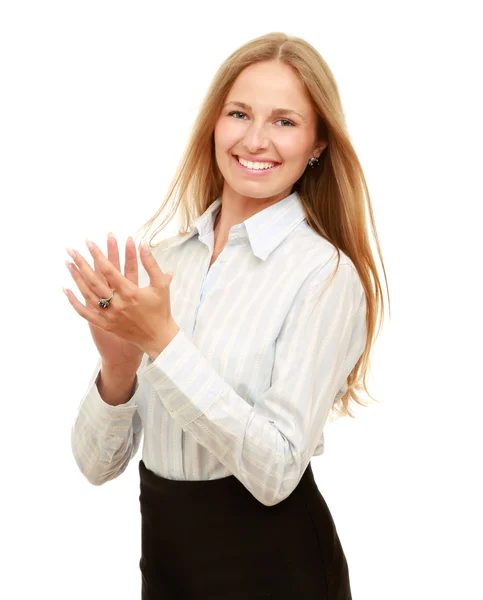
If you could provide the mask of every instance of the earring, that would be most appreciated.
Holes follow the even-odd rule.
[[[308,162],[308,165],[312,168],[314,168],[318,166],[319,165],[319,161],[316,157],[312,157]]]

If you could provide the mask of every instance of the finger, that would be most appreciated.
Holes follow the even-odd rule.
[[[150,285],[154,287],[162,287],[169,284],[171,278],[163,273],[158,263],[152,254],[148,244],[144,241],[140,248],[140,254],[141,260],[150,280]]]
[[[111,290],[107,284],[99,278],[86,260],[77,251],[68,249],[67,251],[73,260],[83,278],[86,285],[93,294],[98,298],[108,298],[111,294]]]
[[[109,232],[107,238],[107,254],[108,258],[115,267],[120,271],[120,267],[119,254],[117,241],[112,233],[113,232]],[[94,259],[94,272],[98,275],[99,279],[105,283],[108,287],[112,288],[109,282],[102,273],[99,265],[98,261]]]
[[[102,273],[99,266],[98,262],[95,260],[93,261],[94,265],[94,271],[98,277],[106,286],[107,287],[111,288],[110,284]]]
[[[99,298],[92,291],[87,284],[82,274],[79,270],[76,265],[67,260],[66,259],[65,263],[80,292],[86,301],[86,303],[92,306],[96,306],[98,302]]]
[[[96,274],[103,283],[108,287],[110,287],[110,285],[109,283],[102,273],[99,266],[98,262],[95,259],[94,261],[94,270]]]
[[[120,259],[118,245],[117,241],[112,232],[109,232],[107,242],[107,246],[108,250],[107,255],[108,260],[110,261],[119,272],[121,272]]]
[[[111,231],[107,235],[107,257],[112,263],[116,268],[119,272],[121,270],[121,266],[119,260],[119,250],[117,245],[117,241]],[[104,281],[105,284],[111,288],[114,287],[107,280],[102,273],[97,260],[94,260],[94,270],[101,281]]]
[[[130,281],[123,276],[120,272],[106,257],[95,243],[89,240],[86,240],[86,244],[93,259],[97,261],[101,272],[112,287],[114,289],[121,295],[127,295],[133,292],[133,288],[137,290],[137,287],[133,285]],[[81,271],[83,267],[88,268],[82,263],[79,267]],[[84,261],[87,266],[89,264]]]
[[[117,241],[112,232],[109,232],[107,238],[107,257],[109,261],[113,264],[115,268],[119,271],[121,270],[120,266],[120,262],[118,246]],[[110,288],[114,287],[106,278],[102,273],[98,260],[94,259],[95,271]]]
[[[138,262],[136,246],[132,238],[133,237],[129,237],[126,243],[125,254],[125,277],[137,286],[138,284]]]
[[[63,289],[70,303],[79,315],[89,322],[103,330],[107,331],[106,324],[102,319],[97,311],[90,309],[86,307],[80,302],[72,291],[68,289]]]

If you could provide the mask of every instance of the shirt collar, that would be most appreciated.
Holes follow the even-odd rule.
[[[260,259],[265,260],[275,248],[279,246],[286,238],[306,217],[302,202],[297,192],[293,192],[285,198],[266,208],[231,228],[229,239],[248,237],[253,253]],[[203,214],[193,220],[192,229],[189,233],[178,236],[167,248],[179,246],[198,234],[200,240],[208,245],[213,243],[213,227],[217,212],[221,204],[221,198],[217,198],[206,210]]]

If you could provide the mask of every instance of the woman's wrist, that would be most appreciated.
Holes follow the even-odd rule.
[[[102,366],[97,381],[97,387],[100,395],[104,402],[112,406],[116,406],[126,403],[133,395],[136,383],[136,370],[133,370],[128,367],[121,369],[117,367],[108,367]]]

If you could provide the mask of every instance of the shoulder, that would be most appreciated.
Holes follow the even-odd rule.
[[[185,244],[180,243],[193,235],[189,233],[184,234],[176,234],[156,242],[152,247],[152,253],[156,260],[161,263],[175,256],[179,248],[182,248]]]
[[[152,251],[154,255],[160,255],[165,251],[169,250],[170,246],[181,240],[184,237],[178,234],[175,234],[164,239],[158,240],[152,247]]]
[[[351,258],[340,249],[338,253],[336,247],[331,242],[320,235],[316,232],[304,221],[296,230],[296,235],[292,236],[290,242],[292,246],[290,252],[296,252],[307,267],[309,272],[316,278],[321,277],[323,278],[333,270],[335,271],[339,262],[339,267],[344,267],[353,270],[354,275],[358,277],[357,270]]]
[[[307,299],[330,288],[335,294],[354,294],[354,298],[359,297],[363,294],[362,280],[351,258],[340,249],[338,253],[336,248],[332,243],[321,236],[311,228],[305,221],[301,226],[297,228],[296,235],[291,236],[289,252],[295,252],[299,257],[298,263],[301,267],[299,295]]]

